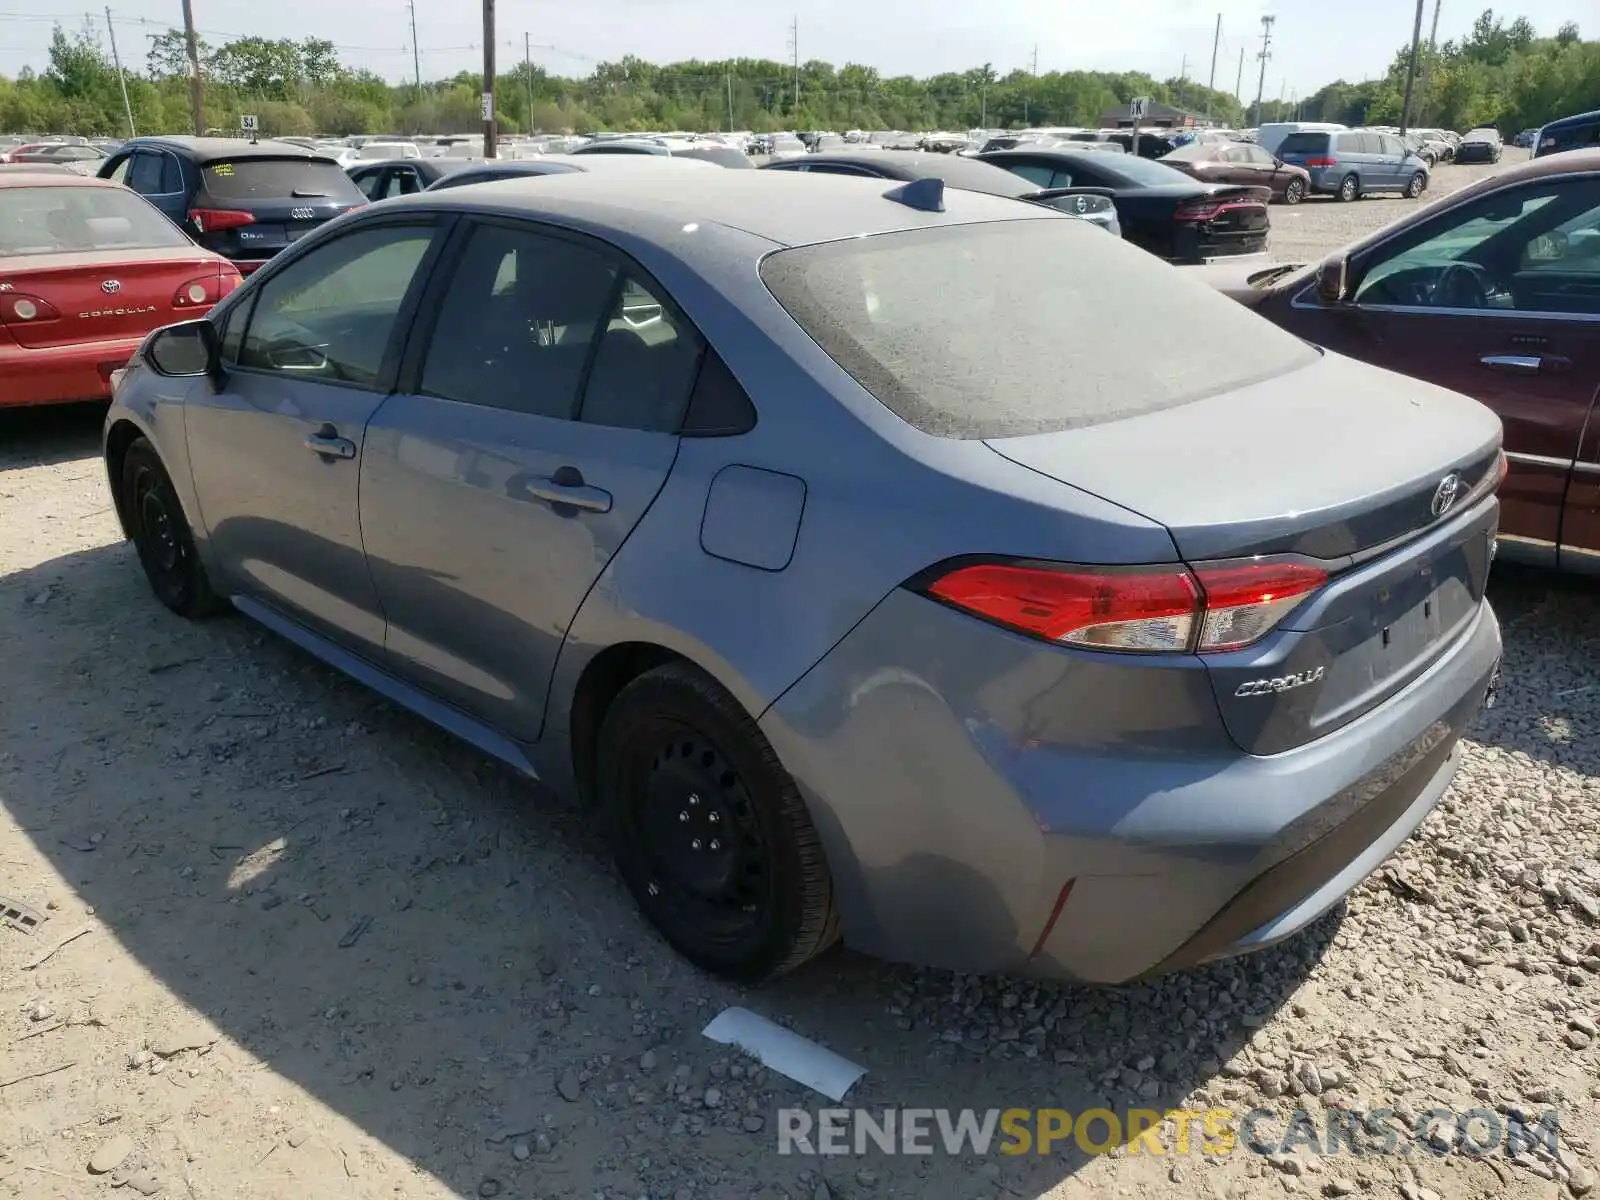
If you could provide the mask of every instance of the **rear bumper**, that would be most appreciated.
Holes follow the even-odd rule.
[[[902,591],[891,596],[761,718],[762,727],[799,783],[825,844],[849,944],[870,954],[955,969],[1117,983],[1271,945],[1314,921],[1378,866],[1425,818],[1455,774],[1457,741],[1480,706],[1501,649],[1498,622],[1486,604],[1456,643],[1405,689],[1338,731],[1291,751],[1264,757],[1246,755],[1231,744],[1197,670],[1066,652],[983,624]]]
[[[140,347],[143,337],[38,349],[21,348],[0,333],[0,408],[75,402],[109,400],[112,394],[110,379],[112,372],[126,365]]]

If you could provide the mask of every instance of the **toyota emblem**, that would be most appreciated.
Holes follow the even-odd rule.
[[[1453,506],[1461,494],[1462,480],[1459,474],[1452,472],[1444,477],[1437,486],[1431,501],[1431,512],[1434,517],[1442,516]]]
[[[101,283],[101,290],[106,294],[110,295],[119,293],[122,286],[119,280],[109,279]]]

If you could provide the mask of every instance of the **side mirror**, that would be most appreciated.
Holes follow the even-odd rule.
[[[145,359],[157,373],[170,378],[185,378],[215,375],[220,367],[219,345],[215,328],[208,320],[200,319],[165,327],[151,334],[145,345]]]
[[[1323,304],[1331,306],[1343,303],[1347,297],[1349,262],[1347,257],[1342,254],[1333,254],[1323,261],[1317,272],[1316,287],[1318,298]]]

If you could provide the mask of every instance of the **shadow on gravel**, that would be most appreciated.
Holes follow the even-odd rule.
[[[767,990],[746,994],[687,969],[643,926],[580,811],[537,797],[532,786],[236,617],[195,625],[171,616],[151,598],[130,548],[118,545],[76,554],[0,580],[0,659],[6,663],[6,703],[0,707],[0,801],[115,941],[226,1039],[195,1084],[237,1092],[255,1058],[463,1196],[493,1178],[507,1195],[653,1195],[810,1197],[820,1173],[843,1199],[873,1187],[966,1200],[1004,1188],[1034,1194],[1081,1169],[1089,1155],[1069,1142],[1045,1156],[805,1158],[778,1155],[776,1108],[823,1108],[822,1098],[773,1075],[757,1079],[698,1032],[726,1004],[746,1004],[868,1067],[848,1102],[867,1108],[1168,1108],[1221,1071],[1223,1062],[1305,981],[1337,928],[1339,909],[1302,937],[1262,954],[1127,989],[1096,991],[893,967],[841,951]],[[289,1159],[333,1179],[385,1171],[372,1149],[329,1132]],[[174,1013],[114,1010],[96,1051],[109,1062],[168,1032]],[[203,1169],[208,1149],[240,1136],[216,1092],[183,1100]],[[42,987],[81,969],[84,989],[107,990],[85,941],[69,947],[37,974]],[[76,918],[51,920],[36,940],[52,943]],[[43,604],[31,601],[43,577],[60,581]],[[324,1141],[340,1141],[326,1161],[306,1158]],[[509,1153],[518,1139],[534,1143],[526,1162]],[[649,1049],[661,1063],[647,1073],[638,1058]]]
[[[8,409],[0,407],[0,472],[33,466],[48,465],[99,455],[101,430],[106,410],[106,404],[86,403]]]
[[[1600,589],[1595,580],[1497,562],[1491,577],[1488,596],[1501,622],[1505,642],[1500,697],[1496,707],[1481,714],[1467,735],[1474,740],[1586,774],[1593,769],[1593,746],[1600,743]]]

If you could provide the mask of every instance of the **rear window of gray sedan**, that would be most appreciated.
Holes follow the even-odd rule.
[[[1185,273],[1087,223],[1066,218],[950,225],[792,248],[770,254],[761,265],[761,277],[778,301],[823,349],[894,414],[924,433],[955,439],[983,439],[1062,431],[1158,411],[1296,370],[1315,360],[1317,351]]]

